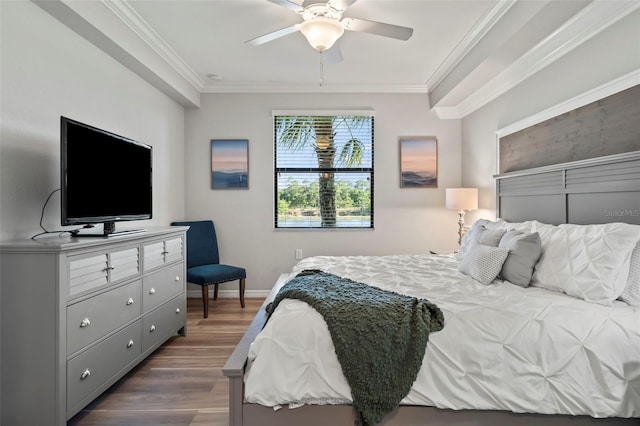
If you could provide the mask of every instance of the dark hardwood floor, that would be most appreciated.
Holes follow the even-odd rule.
[[[68,422],[70,426],[103,426],[107,425],[130,426],[145,425],[206,426],[228,426],[228,380],[221,374],[224,364],[264,300],[247,298],[245,310],[241,308],[238,299],[226,299],[210,300],[208,319],[202,317],[201,299],[188,299],[187,337],[176,336],[169,340],[144,361]]]

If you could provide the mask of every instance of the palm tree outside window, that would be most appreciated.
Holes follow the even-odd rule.
[[[373,228],[373,161],[374,117],[368,114],[302,115],[274,114],[275,166],[275,228]]]

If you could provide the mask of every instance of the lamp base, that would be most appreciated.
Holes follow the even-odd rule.
[[[458,234],[459,235],[458,244],[460,247],[464,233],[464,224],[465,212],[464,210],[460,210],[458,211],[459,217],[458,223],[459,227]]]

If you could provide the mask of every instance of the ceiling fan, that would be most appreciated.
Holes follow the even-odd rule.
[[[247,41],[248,45],[260,45],[295,32],[300,31],[306,38],[312,47],[322,53],[330,49],[343,34],[344,30],[369,33],[401,40],[407,40],[413,35],[413,29],[406,27],[373,21],[348,17],[342,18],[343,13],[358,0],[329,0],[325,1],[313,0],[304,0],[302,6],[289,0],[267,0],[273,3],[291,10],[302,16],[303,22],[258,37]]]

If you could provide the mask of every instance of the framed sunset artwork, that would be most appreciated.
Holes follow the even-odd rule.
[[[438,184],[437,179],[437,138],[434,136],[426,136],[422,137],[399,137],[400,155],[400,188],[437,188]]]
[[[211,189],[248,189],[248,140],[244,139],[215,139],[211,141]]]

